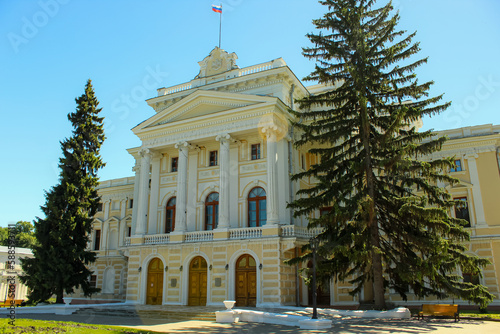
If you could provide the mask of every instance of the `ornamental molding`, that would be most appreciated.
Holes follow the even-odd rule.
[[[240,173],[249,173],[258,171],[262,171],[267,169],[267,163],[263,162],[264,163],[260,163],[248,164],[240,166]],[[255,181],[258,182],[258,180]]]
[[[161,179],[160,183],[163,184],[172,183],[176,182],[176,176],[164,176],[166,177],[161,177]]]
[[[133,191],[128,191],[126,192],[119,192],[115,193],[105,194],[101,196],[103,202],[106,202],[114,200],[120,200],[118,201],[126,200],[133,197]]]
[[[231,103],[227,102],[202,99],[192,104],[178,112],[177,111],[173,114],[161,121],[147,126],[148,127],[152,127],[165,124],[170,122],[175,119],[180,117],[188,112],[193,109],[203,104],[209,104],[223,106],[229,109],[239,108],[244,107],[250,104],[236,103]],[[220,111],[225,111],[224,109]],[[216,112],[211,112],[214,113]]]
[[[216,136],[221,133],[230,132],[246,129],[257,126],[259,122],[258,117],[273,111],[266,110],[261,112],[255,113],[248,115],[237,116],[203,123],[170,130],[144,137],[143,142],[143,146],[151,147],[171,145],[181,140],[193,140],[195,139]]]

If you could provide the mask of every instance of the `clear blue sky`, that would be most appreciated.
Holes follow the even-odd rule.
[[[107,165],[100,173],[101,180],[131,176],[134,162],[125,149],[141,145],[140,141],[131,133],[131,128],[155,113],[143,100],[156,96],[156,88],[170,86],[191,80],[198,72],[198,64],[218,43],[219,15],[211,11],[212,0],[173,1],[89,0],[0,0],[0,107],[2,118],[0,137],[1,157],[0,226],[23,219],[30,221],[42,214],[39,208],[44,202],[44,192],[57,183],[58,175],[57,163],[61,153],[59,141],[71,134],[71,128],[66,115],[75,109],[74,99],[82,94],[86,80],[91,77],[105,119],[106,141],[101,152]],[[424,121],[425,128],[444,129],[489,123],[500,124],[500,73],[499,66],[500,44],[500,0],[395,0],[394,4],[401,14],[400,28],[417,32],[416,40],[421,42],[421,57],[429,57],[429,62],[418,70],[419,81],[435,80],[431,95],[445,93],[446,100],[453,101],[453,106],[444,114]],[[300,79],[313,70],[314,63],[301,56],[301,47],[310,45],[304,34],[313,31],[311,20],[320,17],[326,9],[315,1],[301,0],[223,0],[223,27],[222,48],[238,55],[237,65],[244,67],[282,57]]]

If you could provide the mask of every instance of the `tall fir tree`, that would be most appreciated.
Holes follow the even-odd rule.
[[[392,2],[377,7],[374,0],[327,0],[319,2],[329,9],[322,18],[313,21],[319,32],[306,35],[314,46],[302,49],[304,56],[316,61],[315,70],[305,79],[332,86],[332,90],[307,97],[299,101],[301,111],[294,114],[302,120],[294,125],[304,133],[296,145],[312,147],[308,152],[319,156],[319,162],[306,171],[293,175],[293,181],[310,176],[317,181],[311,188],[298,191],[299,197],[289,205],[295,210],[295,216],[303,216],[325,207],[333,208],[327,215],[310,220],[309,227],[322,226],[325,231],[319,235],[320,272],[339,281],[348,281],[354,284],[352,295],[359,293],[367,284],[372,284],[374,308],[383,310],[386,306],[384,295],[388,288],[395,289],[406,301],[408,292],[420,297],[432,295],[442,298],[456,296],[484,306],[494,298],[483,285],[464,282],[457,272],[478,273],[489,261],[465,253],[469,234],[464,227],[465,221],[450,217],[448,213],[455,204],[450,195],[436,185],[439,181],[453,184],[457,181],[444,173],[452,166],[452,159],[426,160],[425,156],[440,149],[446,138],[433,139],[430,131],[418,132],[414,125],[424,116],[436,114],[445,110],[450,103],[438,104],[443,96],[427,97],[432,82],[419,83],[414,72],[417,67],[427,62],[427,58],[414,61],[409,58],[420,50],[419,43],[412,43],[415,33],[410,34],[396,29],[400,14],[393,12]],[[294,262],[307,259],[308,253]]]
[[[21,281],[29,287],[28,297],[32,302],[44,301],[56,294],[56,303],[63,303],[63,293],[72,294],[75,288],[81,287],[86,297],[100,290],[90,286],[89,280],[91,273],[86,267],[96,260],[96,254],[86,249],[90,239],[93,217],[97,211],[100,199],[96,189],[99,183],[97,173],[104,165],[99,153],[101,145],[105,139],[103,127],[103,118],[98,116],[101,110],[90,80],[87,81],[84,94],[76,99],[77,107],[75,112],[68,114],[68,118],[73,127],[72,136],[61,142],[63,154],[59,164],[60,172],[59,183],[46,193],[46,203],[41,208],[45,215],[45,219],[39,218],[35,221],[35,234],[38,244],[33,250],[34,258],[22,260],[22,265],[25,275],[21,276]]]

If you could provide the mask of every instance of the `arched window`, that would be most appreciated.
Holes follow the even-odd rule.
[[[174,231],[175,225],[175,219],[176,201],[176,197],[172,197],[167,203],[166,208],[166,214],[165,229],[165,233],[169,233]]]
[[[266,204],[266,194],[264,188],[256,187],[249,192],[248,199],[248,227],[257,227],[262,226],[266,224],[267,217]]]
[[[212,193],[208,195],[208,196],[205,203],[205,230],[212,230],[216,228],[217,228],[218,222],[219,197],[219,193]]]

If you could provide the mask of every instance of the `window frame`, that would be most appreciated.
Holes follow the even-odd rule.
[[[261,147],[260,143],[256,143],[251,145],[251,160],[257,160],[261,159]],[[255,151],[255,155],[254,153]]]
[[[456,201],[463,201],[465,204],[465,208],[457,208],[457,207],[456,203],[454,207],[455,218],[467,220],[469,224],[464,227],[471,227],[471,217],[470,208],[467,196],[463,196],[461,197],[454,197],[453,200]],[[459,217],[459,215],[457,213],[460,211],[458,210],[463,210],[466,209],[467,213],[467,219],[465,218]]]
[[[208,231],[210,230],[214,230],[218,227],[218,223],[219,201],[219,193],[217,192],[211,192],[211,193],[207,195],[205,202],[205,213],[204,230]],[[212,207],[212,214],[211,212],[212,219],[212,223],[211,225],[207,225],[208,217],[209,217],[208,210],[208,206]],[[217,200],[211,200],[209,203],[210,196],[214,195],[212,194],[217,194]],[[210,226],[210,229],[207,228]]]
[[[208,166],[211,167],[218,166],[218,151],[216,150],[212,150],[214,151],[209,151],[209,159]]]
[[[174,231],[175,229],[175,225],[176,205],[176,196],[172,196],[167,202],[165,209],[165,224],[164,233],[170,233]],[[171,225],[170,231],[167,231],[167,227],[169,227],[168,222],[168,211],[171,210],[173,211]],[[171,204],[172,200],[175,200],[175,204],[174,202],[172,206]]]
[[[451,167],[450,169],[450,173],[459,172],[463,171],[463,167],[461,159],[454,159],[455,167]]]
[[[101,247],[101,231],[100,229],[96,229],[94,235],[94,247],[93,247],[95,251],[99,251]]]
[[[170,169],[171,167],[171,172],[177,172],[178,170],[178,157],[172,157],[171,160]]]
[[[267,223],[267,194],[264,188],[260,187],[253,187],[248,194],[247,201],[247,211],[248,217],[247,226],[250,227],[261,227],[265,225]],[[266,200],[266,220],[261,222],[260,215],[260,201],[263,201],[261,200]],[[256,202],[255,205],[255,212],[256,218],[255,222],[256,226],[251,226],[250,224],[251,220],[250,213],[251,213],[250,206],[250,202]],[[265,196],[260,196],[250,197],[255,189],[260,189],[264,192]]]

